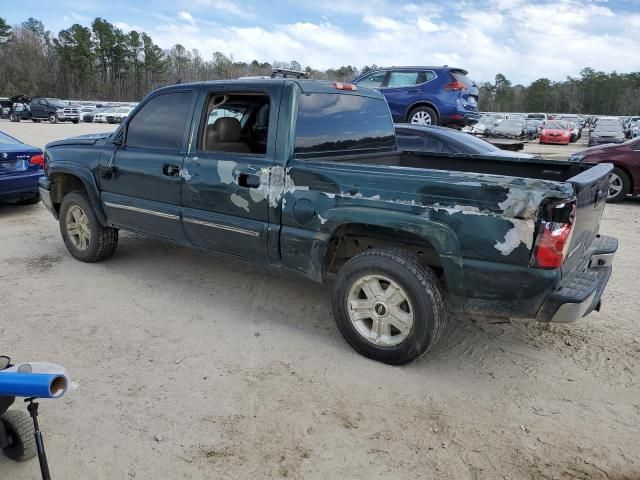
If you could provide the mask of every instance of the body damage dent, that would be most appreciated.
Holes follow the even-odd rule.
[[[230,195],[230,198],[231,202],[238,207],[245,210],[245,211],[249,212],[249,201],[246,199],[234,193]]]

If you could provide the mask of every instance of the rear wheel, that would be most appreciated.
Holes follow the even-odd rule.
[[[372,249],[358,255],[347,262],[338,273],[332,296],[332,306],[335,320],[341,333],[356,351],[372,359],[386,363],[398,365],[410,362],[423,353],[437,341],[445,327],[446,313],[443,289],[437,277],[431,269],[420,264],[414,255],[401,250]]]
[[[118,237],[118,229],[106,227],[99,222],[85,193],[80,191],[67,194],[64,198],[60,207],[59,220],[61,233],[66,247],[75,258],[84,262],[98,262],[111,256],[117,247]]]
[[[9,115],[9,119],[10,121],[15,123],[20,121],[20,119],[18,115],[14,113],[12,113]]]
[[[55,113],[51,113],[48,118],[48,119],[51,124],[55,124],[58,122],[58,118],[56,114]]]
[[[436,112],[432,108],[424,106],[413,109],[409,115],[409,123],[417,125],[438,125],[438,118]]]
[[[0,418],[4,425],[11,443],[3,449],[4,453],[10,458],[16,461],[25,461],[35,457],[37,453],[35,441],[35,433],[32,421],[29,415],[25,412],[17,410],[9,410],[3,414]]]
[[[621,201],[630,193],[631,182],[628,174],[621,169],[616,167],[612,173],[609,180],[608,197],[607,202],[614,203]]]

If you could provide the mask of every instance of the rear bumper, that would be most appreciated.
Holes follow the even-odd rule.
[[[575,321],[587,315],[594,310],[600,310],[601,298],[612,272],[612,263],[618,247],[618,240],[612,237],[598,236],[594,241],[589,252],[589,260],[584,271],[580,272],[568,279],[562,281],[544,302],[537,316],[537,321],[566,323]]]
[[[38,195],[38,181],[43,175],[42,171],[39,172],[11,175],[0,177],[0,199],[5,200],[18,200],[32,197]]]
[[[459,111],[452,114],[443,116],[441,120],[442,125],[447,126],[453,125],[462,127],[475,124],[480,118],[482,114],[475,112]]]

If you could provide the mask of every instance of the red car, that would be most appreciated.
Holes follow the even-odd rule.
[[[540,144],[562,144],[569,145],[571,138],[571,129],[569,123],[553,120],[546,122],[540,134],[539,141]]]
[[[570,156],[568,161],[576,161],[588,163],[613,163],[615,167],[609,181],[608,202],[617,202],[623,199],[628,195],[640,195],[640,137],[638,137],[620,144],[610,144],[591,147]]]

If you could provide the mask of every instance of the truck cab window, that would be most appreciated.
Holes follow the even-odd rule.
[[[177,150],[181,147],[188,115],[191,108],[192,91],[160,94],[147,102],[130,121],[127,130],[126,146],[131,147]]]
[[[201,131],[200,149],[209,152],[219,151],[265,155],[267,150],[269,114],[269,96],[264,94],[244,93],[237,93],[222,94],[212,93],[207,103],[206,113]]]

